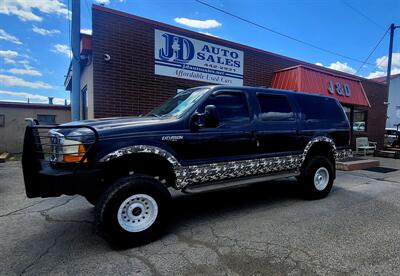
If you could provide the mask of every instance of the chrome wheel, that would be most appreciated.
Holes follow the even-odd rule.
[[[329,182],[329,174],[328,170],[324,167],[320,167],[315,173],[314,178],[314,184],[315,188],[319,191],[323,191],[327,186]]]
[[[158,206],[156,201],[151,196],[144,194],[137,194],[130,197],[123,201],[118,210],[117,216],[119,225],[125,230],[129,232],[140,232],[145,230],[149,228],[155,221],[157,217],[158,213]]]

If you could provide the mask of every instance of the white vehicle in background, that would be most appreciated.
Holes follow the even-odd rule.
[[[396,128],[386,128],[385,131],[384,140],[385,138],[385,146],[395,147],[396,145],[399,146],[400,144],[399,137],[400,139],[400,130]]]

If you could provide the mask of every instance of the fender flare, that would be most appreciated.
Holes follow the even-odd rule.
[[[333,157],[335,161],[337,158],[337,151],[336,146],[334,142],[331,138],[324,136],[317,136],[309,141],[306,146],[303,152],[302,162],[303,164],[309,152],[313,145],[317,143],[322,142],[328,143],[331,147],[333,153]]]
[[[154,154],[159,156],[168,161],[172,166],[174,170],[179,167],[181,167],[179,161],[175,158],[176,157],[166,150],[163,149],[155,146],[145,145],[131,145],[133,146],[129,146],[121,148],[107,154],[98,161],[103,162],[108,162],[117,158],[127,155],[138,153],[145,153]]]

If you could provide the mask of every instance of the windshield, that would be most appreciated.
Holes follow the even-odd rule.
[[[159,117],[179,117],[183,114],[199,100],[210,88],[199,88],[197,89],[189,89],[180,93],[173,97],[168,100],[160,106],[156,108],[148,114]]]

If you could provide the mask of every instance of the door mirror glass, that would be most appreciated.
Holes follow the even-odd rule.
[[[207,105],[204,110],[204,113],[195,112],[192,116],[190,122],[190,128],[194,131],[196,131],[203,127],[213,128],[218,127],[219,123],[219,119],[216,107],[215,105]]]
[[[216,106],[214,105],[208,105],[205,107],[204,118],[204,126],[207,127],[213,128],[218,127],[219,123],[219,119]]]

